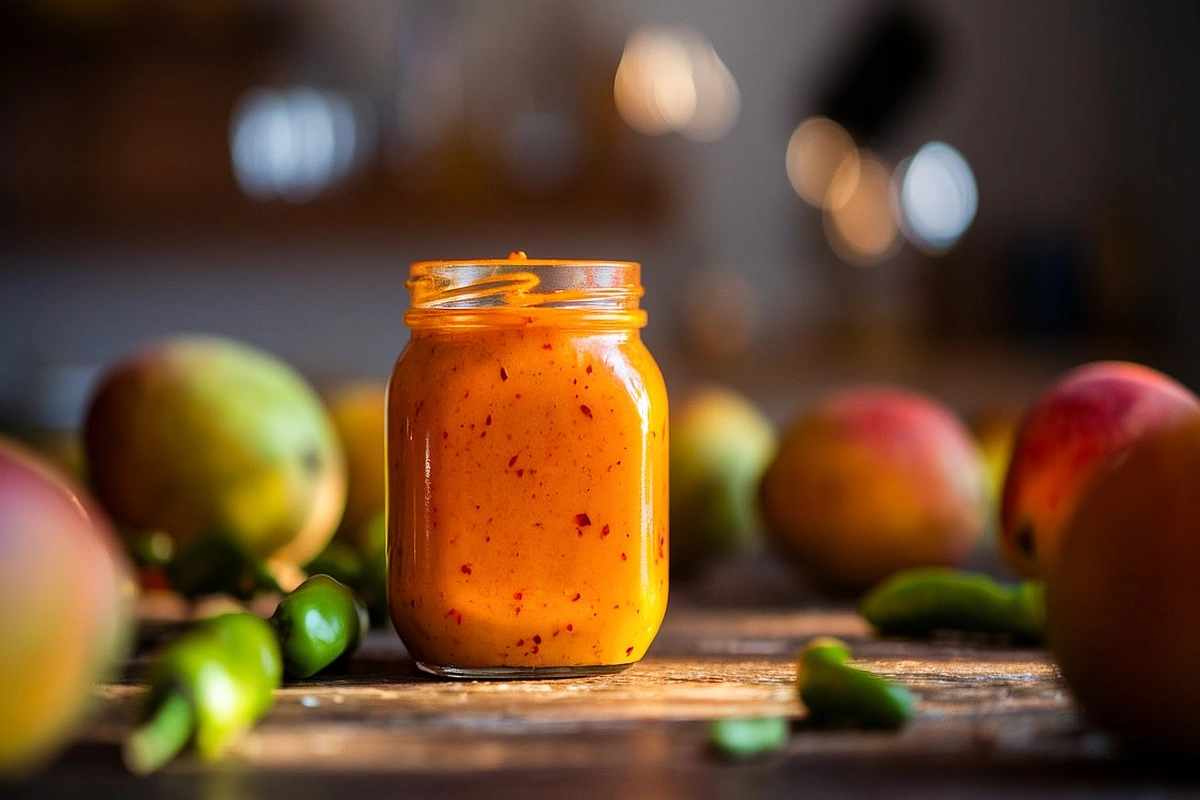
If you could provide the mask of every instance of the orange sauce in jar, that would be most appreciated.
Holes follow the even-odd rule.
[[[405,316],[413,334],[393,373],[388,392],[388,512],[389,600],[393,624],[420,668],[451,677],[536,677],[603,673],[638,661],[652,642],[665,612],[668,586],[667,480],[667,397],[661,374],[639,335],[646,316],[639,308],[639,266],[633,263],[538,261],[516,254],[505,260],[419,263],[411,267],[412,308]]]

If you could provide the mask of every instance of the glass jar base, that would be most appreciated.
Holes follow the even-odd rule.
[[[528,667],[500,666],[494,667],[466,667],[434,665],[416,661],[419,670],[439,677],[466,680],[531,680],[592,677],[614,674],[625,670],[635,662],[611,665],[595,665]]]

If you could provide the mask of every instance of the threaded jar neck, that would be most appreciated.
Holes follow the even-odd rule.
[[[427,261],[412,263],[406,284],[411,294],[411,308],[403,317],[410,328],[447,326],[464,327],[541,324],[613,328],[640,328],[646,324],[646,313],[638,307],[643,291],[640,281],[640,265],[633,262],[531,259],[515,252],[510,258],[454,261]]]

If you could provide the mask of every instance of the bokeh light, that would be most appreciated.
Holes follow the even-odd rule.
[[[919,149],[897,172],[897,196],[905,235],[915,244],[933,252],[943,252],[954,246],[971,224],[977,211],[978,193],[974,176],[966,160],[956,149],[942,142],[930,142]]]
[[[369,137],[351,102],[343,95],[306,88],[281,91],[260,88],[249,91],[235,109],[231,122],[230,143],[234,174],[241,188],[248,196],[260,200],[280,198],[296,203],[309,201],[345,177],[362,157]]]
[[[859,161],[857,148],[850,134],[836,122],[824,117],[810,117],[797,126],[789,140],[786,156],[786,166],[788,178],[798,195],[812,206],[823,208],[830,208],[844,203],[852,194],[858,178]],[[833,193],[835,175],[839,178],[836,189]]]
[[[698,142],[712,142],[721,139],[731,130],[740,113],[740,92],[736,79],[708,41],[698,35],[689,42],[697,100],[695,113],[680,131],[685,137]]]
[[[724,137],[735,123],[740,111],[740,92],[735,78],[707,39],[691,28],[648,26],[634,31],[628,39],[614,79],[614,98],[619,114],[631,128],[648,136],[676,132],[695,141],[712,142]]]
[[[852,177],[847,170],[839,169],[831,183],[830,192],[845,193],[845,201],[825,210],[824,227],[828,241],[837,255],[849,263],[863,266],[878,262],[893,252],[899,240],[899,227],[893,207],[891,175],[888,167],[872,154],[860,150]]]

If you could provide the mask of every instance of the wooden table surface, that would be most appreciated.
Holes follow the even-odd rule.
[[[1183,764],[1149,764],[1123,755],[1111,739],[1075,711],[1061,679],[1043,652],[986,640],[888,641],[876,639],[851,610],[809,608],[709,608],[686,597],[674,599],[661,633],[645,661],[617,675],[582,679],[511,682],[452,682],[422,676],[390,630],[372,633],[346,674],[285,686],[268,716],[217,765],[185,757],[150,779],[135,779],[122,771],[117,744],[127,732],[144,688],[133,678],[104,686],[99,711],[77,744],[34,782],[0,787],[3,797],[255,798],[464,797],[630,797],[647,798],[797,796],[989,797],[994,796],[1114,797],[1200,795],[1200,775]],[[809,637],[834,634],[850,641],[860,664],[904,683],[918,695],[916,720],[899,733],[831,732],[806,728],[794,684],[794,656]],[[718,717],[780,715],[797,720],[786,751],[748,763],[724,762],[706,748],[708,721]]]

